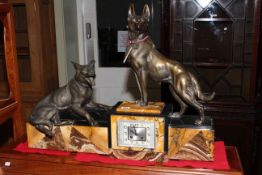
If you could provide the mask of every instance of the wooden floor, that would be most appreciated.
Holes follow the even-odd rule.
[[[105,175],[122,175],[126,174],[131,175],[172,175],[177,174],[181,175],[190,174],[198,175],[202,174],[209,175],[213,174],[220,175],[242,175],[243,173],[238,154],[235,147],[227,147],[226,150],[229,162],[231,169],[227,171],[218,171],[206,169],[183,168],[169,167],[165,167],[160,165],[156,166],[139,167],[135,166],[117,165],[110,165],[99,163],[86,163],[80,162],[73,160],[74,153],[67,157],[49,156],[45,155],[35,154],[20,153],[10,150],[11,149],[6,147],[0,149],[0,164],[3,171],[5,175]],[[6,166],[4,165],[10,161],[10,166]]]

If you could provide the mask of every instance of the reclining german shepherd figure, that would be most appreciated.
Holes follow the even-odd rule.
[[[60,121],[60,112],[65,110],[72,111],[72,113],[85,118],[92,125],[97,125],[97,121],[89,115],[88,109],[95,109],[109,110],[110,107],[100,104],[93,102],[92,97],[92,86],[94,85],[95,73],[94,60],[91,60],[88,65],[80,65],[76,63],[73,63],[76,73],[73,79],[66,85],[52,92],[42,100],[38,102],[32,111],[29,122],[37,128],[41,132],[45,134],[49,137],[53,137],[53,133],[52,129],[54,125],[68,125],[73,124],[73,120],[68,120]]]
[[[135,15],[135,9],[133,4],[130,4],[128,12],[128,31],[129,43],[127,48],[126,55],[124,62],[128,59],[130,65],[136,77],[136,78],[141,96],[141,101],[139,101],[139,105],[143,106],[147,105],[147,79],[148,75],[154,80],[160,82],[168,82],[171,93],[181,106],[180,112],[176,112],[170,115],[171,118],[180,118],[183,114],[187,108],[187,104],[191,105],[198,111],[200,115],[200,119],[197,119],[195,123],[198,125],[201,125],[205,119],[204,108],[202,104],[197,101],[198,99],[202,100],[206,102],[212,100],[215,95],[214,91],[211,95],[204,95],[201,90],[199,83],[193,74],[185,70],[179,62],[169,59],[156,50],[154,44],[148,35],[148,28],[150,16],[150,12],[148,4],[144,5],[143,12],[141,16]]]

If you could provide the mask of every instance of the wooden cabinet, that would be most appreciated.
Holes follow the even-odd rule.
[[[24,118],[27,119],[31,112],[33,105],[49,92],[58,87],[58,79],[56,49],[54,18],[53,1],[51,0],[9,0],[8,2],[13,6],[15,22],[14,20],[15,28],[18,60],[20,84],[21,88],[22,102]]]
[[[5,134],[1,135],[0,144],[10,138],[7,137],[12,137],[14,141],[18,141],[24,134],[22,122],[21,101],[19,84],[18,79],[18,70],[15,43],[14,20],[13,16],[13,12],[11,6],[6,3],[0,3],[0,64],[0,68],[1,66],[0,73],[0,132]]]
[[[261,71],[259,71],[259,65],[261,68],[261,62],[259,57],[257,57],[259,32],[260,8],[260,1],[250,0],[219,0],[213,1],[187,0],[183,1],[179,0],[163,0],[162,37],[162,47],[161,51],[172,59],[179,61],[189,70],[196,75],[201,84],[203,91],[207,92],[216,91],[216,98],[211,102],[205,105],[206,115],[213,117],[215,122],[215,133],[217,139],[224,140],[227,145],[234,145],[238,147],[244,168],[247,174],[255,174],[254,171],[256,164],[257,145],[259,125],[260,119],[257,108],[258,104],[261,103]],[[176,111],[180,108],[174,99],[168,89],[167,85],[163,84],[162,89],[162,100],[174,103]],[[193,109],[187,113],[196,113]]]

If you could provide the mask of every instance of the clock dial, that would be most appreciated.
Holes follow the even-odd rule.
[[[142,127],[128,127],[128,136],[129,140],[142,141],[146,141],[146,130],[147,132],[146,128]]]
[[[153,122],[134,120],[119,120],[118,123],[118,146],[138,147],[149,148],[154,148],[155,146],[155,123]]]

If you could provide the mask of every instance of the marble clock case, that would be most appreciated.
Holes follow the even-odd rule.
[[[149,102],[148,106],[142,107],[138,105],[134,102],[119,102],[115,107],[110,116],[110,127],[109,146],[113,151],[115,155],[118,155],[118,158],[125,159],[138,159],[146,160],[163,161],[166,157],[166,153],[168,150],[168,115],[172,110],[172,105],[159,102]],[[137,134],[132,134],[132,129],[136,129],[135,133]],[[139,136],[139,132],[143,134]]]
[[[83,118],[75,115],[67,111],[61,114],[63,120],[74,119],[75,121],[74,125],[58,126],[53,127],[55,135],[52,139],[47,137],[36,129],[31,124],[27,123],[28,146],[32,148],[51,149],[78,152],[82,152],[102,154],[121,159],[160,161],[164,161],[168,159],[196,160],[213,161],[214,141],[214,136],[213,123],[210,118],[201,126],[197,126],[193,123],[197,116],[186,116],[179,119],[171,120],[168,116],[172,111],[172,105],[159,102],[150,102],[147,107],[141,107],[134,102],[118,102],[109,113],[101,111],[98,116],[99,111],[92,111],[91,114],[98,122],[99,126],[90,126],[88,122]]]

